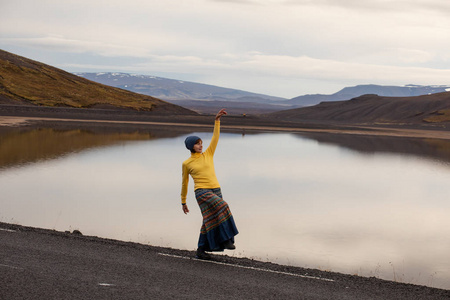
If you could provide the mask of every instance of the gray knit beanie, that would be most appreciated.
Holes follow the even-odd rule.
[[[188,136],[185,140],[185,144],[186,148],[192,152],[194,148],[193,148],[197,141],[200,140],[201,140],[201,138],[197,136]]]

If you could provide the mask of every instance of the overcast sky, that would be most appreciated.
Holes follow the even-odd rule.
[[[0,49],[46,63],[71,72],[124,72],[158,76],[215,85],[288,98],[314,93],[331,94],[344,87],[360,84],[401,85],[409,84],[430,85],[450,85],[450,1],[444,0],[125,0],[0,0]]]

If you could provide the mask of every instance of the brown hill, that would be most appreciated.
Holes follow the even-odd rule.
[[[304,121],[331,122],[358,123],[409,123],[416,124],[425,122],[430,123],[450,122],[450,92],[444,92],[435,94],[411,97],[383,97],[371,94],[362,96],[346,101],[324,102],[314,106],[294,109],[277,112],[267,115],[268,117],[287,120]]]
[[[153,97],[132,92],[96,83],[48,65],[35,61],[4,51],[0,49],[0,104],[11,104],[49,106],[57,106],[83,108],[122,108],[155,113],[174,114],[196,114],[189,110]]]

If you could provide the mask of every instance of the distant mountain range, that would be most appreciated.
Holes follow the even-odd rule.
[[[247,102],[270,103],[287,99],[279,97],[276,97],[233,89],[204,84],[153,76],[123,73],[74,73],[74,74],[96,82],[124,89],[138,93],[149,95],[164,100],[205,100],[224,101]]]
[[[214,113],[222,107],[226,107],[230,113],[243,113],[247,112],[256,113],[260,113],[276,111],[284,109],[282,101],[288,100],[287,99],[233,89],[204,84],[153,76],[122,73],[73,73],[79,76],[96,82],[151,96],[203,113]],[[291,108],[289,105],[286,109]]]
[[[331,95],[315,94],[299,96],[285,102],[288,103],[292,106],[310,106],[318,104],[322,102],[347,100],[367,94],[372,94],[380,96],[393,97],[407,97],[416,96],[439,93],[443,92],[450,91],[450,85],[428,86],[415,85],[397,86],[385,86],[369,84],[367,85],[359,85],[351,87],[347,87]]]
[[[424,95],[450,91],[450,86],[422,86],[418,85],[396,86],[366,85],[359,85],[345,88],[333,94],[311,94],[288,99],[210,85],[153,76],[122,73],[74,73],[77,75],[96,82],[151,96],[203,113],[212,113],[225,106],[232,113],[249,113],[258,114],[316,105],[323,102],[349,100],[367,94],[375,94],[379,96],[396,97],[406,97]]]
[[[393,87],[370,85],[364,85],[346,88],[333,95],[306,95],[302,97],[327,96],[327,101],[317,105],[299,108],[300,104],[289,103],[297,101],[305,105],[300,96],[290,100],[235,90],[193,83],[179,82],[175,84],[173,80],[155,79],[166,84],[159,84],[160,92],[174,97],[177,93],[180,100],[171,100],[189,102],[199,110],[216,113],[216,107],[224,106],[233,114],[250,112],[254,114],[264,112],[264,120],[279,122],[296,122],[328,124],[332,123],[351,124],[372,124],[387,123],[399,125],[408,124],[438,123],[444,129],[450,122],[450,94],[448,86],[419,86]],[[144,111],[150,115],[171,116],[178,115],[189,116],[198,115],[194,111],[167,102],[151,96],[125,90],[127,83],[121,89],[89,80],[67,72],[51,66],[0,50],[0,102],[3,108],[13,105],[23,107],[37,106],[42,107],[85,108],[87,112],[91,108],[97,108],[97,111]],[[126,78],[130,85],[139,76],[120,73],[104,73],[109,80],[120,86]],[[144,91],[151,85],[145,83],[149,76],[144,76],[139,79]],[[340,95],[344,100],[333,100],[335,95]],[[191,96],[197,99],[186,100]],[[257,117],[245,120],[257,120]]]

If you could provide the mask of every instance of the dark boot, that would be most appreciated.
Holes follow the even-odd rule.
[[[223,245],[225,249],[231,250],[235,250],[236,248],[232,241],[233,240],[228,240],[224,242]]]
[[[197,250],[196,254],[196,258],[199,259],[206,260],[210,260],[211,258],[211,256],[207,253],[205,252],[203,248],[199,247]]]

